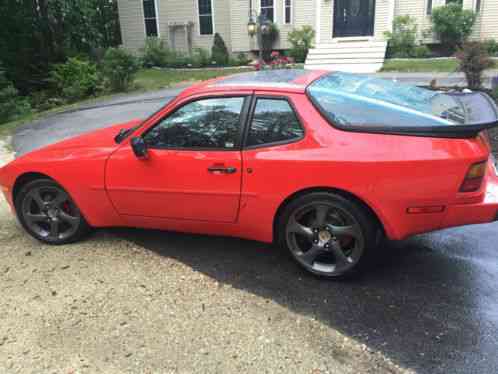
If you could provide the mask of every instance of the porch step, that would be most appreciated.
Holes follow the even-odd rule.
[[[364,73],[371,73],[376,72],[381,69],[384,61],[387,46],[387,42],[383,40],[370,40],[368,41],[363,40],[359,41],[340,41],[332,43],[321,43],[309,51],[305,64],[306,69],[331,70]]]

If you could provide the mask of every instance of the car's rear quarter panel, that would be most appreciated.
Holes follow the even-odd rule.
[[[365,202],[376,213],[390,239],[402,239],[411,234],[435,230],[441,227],[445,213],[421,214],[407,214],[407,207],[432,206],[447,206],[457,201],[459,187],[470,165],[486,159],[489,151],[482,139],[445,139],[348,132],[335,129],[324,120],[304,95],[294,93],[291,98],[297,108],[306,131],[306,138],[296,143],[243,151],[244,169],[252,169],[252,173],[244,173],[240,217],[241,226],[249,228],[250,236],[271,241],[271,235],[268,231],[279,206],[286,198],[302,190],[313,188],[333,188],[347,191]],[[475,201],[484,198],[483,190],[471,195]]]

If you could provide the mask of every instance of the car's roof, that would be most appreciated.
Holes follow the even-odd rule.
[[[304,93],[308,85],[321,76],[331,72],[315,70],[295,69],[276,69],[274,70],[268,70],[238,73],[231,75],[205,81],[191,87],[183,92],[182,96],[189,96],[196,93],[228,91],[249,90],[283,92]]]

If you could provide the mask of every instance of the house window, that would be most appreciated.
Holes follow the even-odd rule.
[[[284,22],[285,24],[289,24],[292,23],[292,4],[291,0],[284,0]]]
[[[213,34],[213,21],[212,4],[212,0],[198,0],[199,22],[200,27],[199,28],[201,35],[209,35]]]
[[[446,0],[446,5],[451,4],[456,4],[462,6],[463,6],[463,0]]]
[[[476,14],[477,13],[479,13],[481,9],[481,0],[476,0],[475,7]]]
[[[268,20],[272,22],[274,22],[274,0],[261,0],[261,15],[262,15]]]
[[[158,27],[156,7],[155,0],[143,0],[144,19],[146,36],[149,37],[158,37]]]
[[[427,15],[431,15],[432,13],[432,9],[433,5],[432,0],[427,0],[427,8],[426,13]]]

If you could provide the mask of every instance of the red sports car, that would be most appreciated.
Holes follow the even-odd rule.
[[[23,227],[35,238],[50,244],[65,244],[79,239],[93,227],[125,226],[233,236],[280,244],[287,248],[298,263],[311,273],[328,277],[337,277],[351,272],[365,262],[383,238],[398,240],[416,234],[454,226],[495,221],[498,209],[498,178],[485,130],[498,124],[498,109],[487,95],[479,93],[438,92],[354,74],[299,70],[276,70],[240,74],[204,82],[187,89],[163,108],[145,120],[137,120],[90,133],[26,154],[0,169],[0,186]]]

